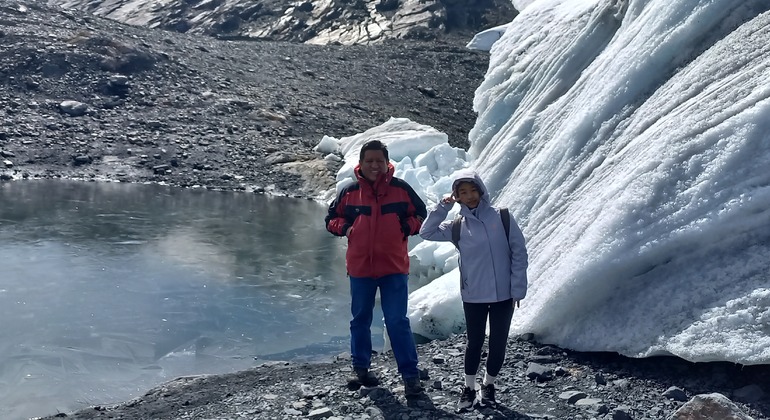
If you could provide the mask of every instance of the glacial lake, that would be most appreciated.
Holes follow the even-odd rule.
[[[321,361],[349,351],[349,291],[344,264],[345,241],[327,233],[324,226],[325,206],[312,201],[252,194],[134,184],[31,180],[0,183],[0,390],[0,419],[12,420],[72,411],[92,405],[106,405],[138,397],[154,386],[180,376],[230,372],[249,368],[270,360]],[[381,345],[382,326],[376,322],[372,329],[376,345]]]

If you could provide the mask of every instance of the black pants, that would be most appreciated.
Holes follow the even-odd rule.
[[[489,341],[489,347],[486,371],[490,376],[497,376],[501,369],[504,361],[508,335],[514,310],[513,305],[513,299],[492,303],[470,303],[462,302],[467,326],[467,343],[464,361],[465,375],[476,375],[480,364],[483,344],[485,340],[486,324],[488,317],[490,326]]]

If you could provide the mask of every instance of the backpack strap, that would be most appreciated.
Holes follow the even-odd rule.
[[[500,210],[500,214],[504,228],[505,233],[506,235],[506,239],[510,240],[509,239],[510,225],[510,213],[508,208],[501,208]]]
[[[452,231],[451,230],[452,236],[452,242],[459,251],[459,244],[461,227],[461,223],[463,216],[458,214],[452,223],[451,227]]]
[[[452,222],[451,228],[452,238],[452,242],[459,250],[459,244],[461,228],[461,223],[463,216],[458,214]],[[506,239],[509,240],[510,224],[510,213],[508,208],[500,208],[500,215],[506,236]]]

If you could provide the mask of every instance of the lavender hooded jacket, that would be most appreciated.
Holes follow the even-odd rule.
[[[504,301],[509,299],[520,300],[526,297],[528,257],[522,232],[511,214],[509,238],[506,237],[499,210],[491,206],[487,189],[480,177],[474,171],[464,170],[459,172],[451,187],[454,192],[460,182],[469,181],[476,184],[481,195],[479,204],[474,212],[462,203],[460,213],[462,217],[459,245],[461,286],[461,295],[463,302],[474,303],[490,303]],[[452,241],[452,220],[444,220],[453,205],[439,202],[423,223],[419,234],[423,239],[437,241]]]

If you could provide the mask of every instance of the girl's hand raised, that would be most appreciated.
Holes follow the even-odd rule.
[[[454,196],[455,195],[449,195],[451,196],[444,197],[441,201],[442,204],[453,204],[457,202],[457,201]]]

